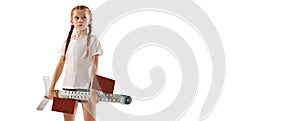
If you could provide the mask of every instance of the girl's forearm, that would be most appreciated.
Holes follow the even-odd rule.
[[[55,71],[53,76],[52,79],[52,80],[49,90],[54,90],[54,88],[62,72],[64,65],[64,57],[61,57]]]
[[[95,78],[98,68],[98,57],[100,56],[97,55],[95,56],[92,57],[91,71],[90,69],[91,73],[90,72],[91,76],[90,74],[91,80],[91,84],[90,88],[92,89],[93,85],[92,85],[94,82]]]

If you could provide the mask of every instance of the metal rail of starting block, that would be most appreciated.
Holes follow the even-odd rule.
[[[117,94],[111,94],[103,92],[99,90],[96,90],[98,96],[98,100],[101,102],[108,102],[124,104],[130,104],[132,100],[132,99],[130,96]],[[54,91],[57,93],[57,97],[60,98],[74,100],[79,100],[85,102],[87,102],[88,94],[89,96],[90,92],[76,91],[75,91],[56,90]],[[50,80],[48,76],[44,76],[43,78],[46,91],[45,95],[43,99],[37,108],[37,110],[43,110],[45,106],[46,106],[49,101],[49,99],[47,96],[49,92],[49,90]]]

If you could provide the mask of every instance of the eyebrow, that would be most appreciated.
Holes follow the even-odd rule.
[[[80,17],[78,15],[74,15],[74,17]],[[88,17],[84,15],[84,16],[81,17]]]

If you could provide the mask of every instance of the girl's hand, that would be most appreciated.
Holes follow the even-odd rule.
[[[98,98],[98,94],[97,94],[96,90],[92,89],[90,91],[90,95],[88,97],[88,102],[94,103],[98,103],[99,102]]]
[[[54,99],[52,98],[57,97],[57,95],[55,91],[53,90],[49,90],[48,97],[47,95],[48,99]]]

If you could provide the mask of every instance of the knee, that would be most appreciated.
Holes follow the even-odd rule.
[[[93,117],[84,117],[84,120],[87,121],[95,121],[97,120]]]
[[[64,113],[64,121],[74,121],[75,119],[75,115],[73,114]]]

